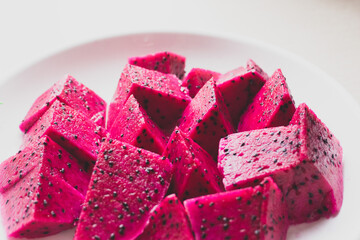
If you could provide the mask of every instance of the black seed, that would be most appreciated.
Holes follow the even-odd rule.
[[[316,180],[320,179],[319,178],[319,176],[317,175],[312,175],[311,177]]]
[[[125,226],[122,224],[120,224],[119,227],[119,234],[123,235],[125,230]]]

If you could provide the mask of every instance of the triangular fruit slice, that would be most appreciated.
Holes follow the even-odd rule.
[[[79,159],[94,164],[96,160],[99,147],[103,133],[102,129],[80,112],[56,100],[51,106],[43,115],[41,119],[34,124],[24,136],[23,147],[37,142],[42,136],[47,135],[53,140],[72,154]]]
[[[49,137],[44,137],[39,140],[37,144],[29,146],[4,162],[0,166],[0,187],[1,199],[0,204],[4,222],[8,236],[13,237],[41,237],[57,233],[75,226],[81,210],[81,206],[88,186],[92,169],[88,167],[88,163],[79,161],[54,142]]]
[[[164,151],[166,144],[166,137],[159,128],[150,118],[147,114],[145,110],[141,107],[132,94],[128,99],[118,115],[109,131],[110,137],[150,151],[160,154]]]
[[[264,84],[267,79],[264,77],[268,76],[251,60],[250,61],[247,68],[240,67],[224,74],[220,76],[216,82],[219,89],[223,97],[225,104],[228,109],[231,116],[232,124],[237,127],[241,115],[252,100]]]
[[[150,210],[161,202],[169,186],[172,172],[172,166],[168,159],[154,153],[120,142],[116,140],[108,139],[102,145],[98,159],[95,166],[81,214],[75,237],[76,240],[85,239],[133,239],[140,235],[150,217]]]
[[[167,74],[172,74],[176,75],[180,79],[182,79],[185,73],[185,57],[179,55],[171,52],[160,52],[152,55],[148,55],[139,57],[133,57],[128,60],[129,64],[135,65],[141,67],[151,70],[158,71]]]
[[[194,239],[192,233],[187,215],[181,201],[179,201],[175,194],[171,194],[164,198],[159,205],[158,205],[151,211],[151,215],[149,221],[146,226],[143,233],[136,240],[155,240],[162,239],[181,240],[185,239],[190,240]]]
[[[191,138],[203,148],[215,159],[217,159],[219,140],[234,131],[232,127],[229,113],[224,104],[221,94],[217,88],[214,80],[209,80],[201,89],[185,110],[179,122],[179,127],[185,134]]]
[[[165,151],[163,155],[167,157],[172,162],[174,169],[173,182],[173,189],[180,200],[186,199],[223,191],[223,186],[220,175],[215,162],[210,155],[191,139],[186,137],[177,127],[171,136]]]
[[[253,187],[215,194],[200,197],[186,200],[184,203],[185,208],[189,216],[190,220],[196,239],[280,239],[286,239],[286,235],[288,227],[286,205],[282,198],[282,193],[271,178],[266,178],[260,185]]]
[[[42,116],[55,100],[58,100],[64,103],[81,112],[90,119],[92,119],[98,126],[105,127],[106,102],[90,89],[77,81],[70,75],[63,79],[57,82],[49,89],[37,98],[28,112],[21,124],[20,129],[24,132],[28,131],[33,124]]]
[[[289,219],[291,223],[311,222],[322,217],[329,217],[337,214],[341,208],[343,195],[342,149],[338,141],[327,128],[316,116],[313,112],[306,108],[299,108],[297,116],[299,125],[293,125],[242,132],[230,135],[220,141],[218,167],[224,178],[224,185],[227,190],[253,185],[261,181],[264,177],[271,176],[283,192],[286,199],[289,213]]]
[[[257,94],[254,98],[252,103],[249,105],[244,113],[241,117],[239,122],[238,129],[239,132],[244,131],[264,128],[271,127],[283,126],[288,124],[295,110],[294,102],[290,92],[287,85],[285,78],[279,68],[273,75],[265,84]]]
[[[124,69],[119,80],[117,88],[110,105],[107,126],[107,128],[111,128],[113,122],[117,116],[118,112],[132,93],[140,104],[146,111],[151,118],[161,129],[169,131],[171,133],[182,113],[191,100],[191,99],[188,95],[186,88],[181,88],[181,83],[179,79],[173,75],[161,73],[136,66],[127,64]]]
[[[199,68],[193,68],[186,76],[182,83],[182,86],[188,88],[190,97],[194,98],[195,96],[205,83],[212,78],[216,81],[219,77],[222,74],[215,72]]]

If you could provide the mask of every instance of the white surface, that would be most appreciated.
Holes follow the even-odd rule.
[[[288,0],[258,0],[254,1],[242,0],[184,0],[180,1],[166,0],[154,0],[120,1],[114,0],[102,1],[80,0],[52,0],[12,1],[0,0],[0,83],[26,66],[42,58],[71,46],[91,40],[132,32],[167,30],[199,32],[223,33],[249,37],[274,44],[301,56],[324,70],[338,81],[360,102],[360,80],[358,76],[360,65],[360,0],[304,0],[300,1]]]
[[[65,74],[70,73],[76,78],[95,91],[106,100],[110,100],[114,91],[122,69],[128,57],[164,50],[174,51],[187,57],[187,71],[192,67],[201,67],[223,72],[244,64],[248,58],[253,58],[266,72],[273,72],[278,66],[282,66],[282,70],[287,77],[288,84],[297,103],[306,102],[328,126],[339,139],[344,149],[345,183],[344,203],[341,212],[337,217],[312,223],[291,227],[287,239],[341,239],[355,240],[360,238],[359,219],[360,209],[358,204],[360,200],[360,189],[357,185],[360,181],[360,175],[356,173],[360,166],[357,151],[357,138],[360,134],[360,128],[358,123],[360,119],[359,108],[354,101],[342,87],[330,77],[312,65],[290,54],[273,47],[246,38],[230,39],[187,34],[142,34],[106,39],[79,46],[57,54],[38,63],[11,78],[0,87],[0,94],[3,98],[4,104],[0,105],[0,115],[7,118],[0,118],[0,145],[3,149],[0,153],[0,159],[5,159],[17,151],[21,141],[21,136],[18,125],[35,98]],[[48,239],[71,239],[72,230]],[[0,228],[0,239],[4,239],[4,232]]]

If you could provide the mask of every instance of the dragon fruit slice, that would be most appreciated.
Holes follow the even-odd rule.
[[[190,240],[194,239],[191,230],[189,222],[184,208],[182,204],[178,199],[174,193],[164,198],[159,205],[158,205],[151,211],[151,215],[149,221],[146,226],[143,233],[136,240],[155,240],[162,239],[181,240],[185,239]]]
[[[182,86],[188,88],[190,97],[193,98],[203,86],[206,82],[212,78],[213,78],[215,82],[219,78],[220,74],[221,73],[214,72],[212,71],[199,68],[193,68],[187,75],[182,83]]]
[[[171,136],[167,146],[163,154],[165,156],[172,162],[174,168],[173,185],[173,189],[181,201],[185,199],[192,198],[208,194],[220,192],[224,190],[220,175],[215,163],[211,156],[206,152],[197,144],[191,139],[186,137],[177,127]]]
[[[295,110],[294,102],[287,85],[285,78],[279,68],[273,75],[265,84],[255,97],[252,103],[248,107],[240,119],[238,127],[238,132],[244,131],[264,128],[271,127],[284,126],[288,124]]]
[[[295,176],[296,181],[292,188],[287,194],[290,210],[295,212],[295,216],[299,215],[305,217],[306,221],[312,221],[317,219],[322,216],[328,217],[332,215],[336,215],[340,210],[343,200],[343,179],[342,148],[338,140],[326,126],[306,104],[302,103],[298,107],[290,123],[301,127],[300,137],[304,143],[301,147],[301,154],[307,156],[306,160],[311,163],[304,167],[305,170],[309,169],[307,172],[308,178],[310,175],[312,179],[317,180],[315,184],[304,186],[308,189],[307,193],[300,191],[304,180],[299,176]],[[313,205],[316,210],[316,214],[305,215],[301,212],[304,207],[303,203],[295,201],[300,193],[305,201],[307,195],[308,197],[308,204]],[[323,197],[318,200],[311,196],[319,194]],[[315,167],[317,171],[310,172]]]
[[[64,230],[74,227],[81,210],[81,206],[90,178],[91,171],[87,163],[80,162],[49,138],[44,137],[39,140],[38,144],[29,146],[4,162],[0,166],[0,194],[1,192],[0,204],[4,223],[9,237],[41,237],[57,233]]]
[[[144,68],[157,71],[163,73],[168,74],[172,74],[176,75],[180,79],[182,79],[185,73],[185,57],[179,55],[171,52],[160,52],[155,54],[138,57],[133,57],[128,60],[129,64],[135,65]]]
[[[215,159],[217,159],[218,149],[218,144],[220,139],[233,132],[234,132],[230,120],[230,116],[225,106],[221,95],[216,86],[214,80],[209,80],[201,89],[185,110],[180,120],[179,127],[183,132],[191,138],[209,153]]]
[[[144,109],[140,106],[132,94],[126,102],[122,109],[119,113],[110,130],[109,131],[111,137],[138,147],[160,154],[164,151],[166,144],[166,139],[164,135],[159,128],[148,116]]]
[[[74,239],[78,240],[83,239],[133,239],[140,235],[150,217],[150,210],[161,202],[169,186],[172,172],[172,167],[169,160],[154,153],[120,142],[117,140],[107,139],[102,145],[99,156],[95,166],[81,214],[79,223]]]
[[[189,96],[186,88],[182,89],[180,85],[180,80],[173,75],[169,75],[128,64],[125,68],[118,83],[118,85],[112,101],[110,105],[107,126],[109,128],[111,127],[116,117],[118,112],[132,93],[140,104],[146,111],[153,121],[161,128],[171,133],[182,113],[191,100]]]
[[[103,133],[102,128],[91,121],[83,114],[56,100],[51,106],[43,115],[40,120],[35,123],[24,136],[22,148],[30,144],[36,143],[42,136],[47,135],[53,140],[72,154],[79,159],[94,164],[97,157],[97,153]]]
[[[35,101],[20,125],[20,129],[24,132],[27,132],[30,128],[46,111],[50,106],[56,99],[64,103],[81,112],[86,116],[94,121],[98,125],[104,127],[105,119],[104,119],[106,107],[106,102],[102,99],[94,92],[82,84],[77,81],[71,76],[67,76],[66,78],[61,80],[54,84],[51,88],[46,91],[40,96]]]
[[[224,99],[225,104],[229,110],[231,117],[233,125],[237,126],[241,115],[252,100],[267,80],[267,76],[260,67],[255,64],[252,60],[249,60],[247,68],[240,67],[224,74],[220,76],[216,82],[219,89]]]
[[[323,217],[329,217],[337,214],[341,208],[343,193],[342,154],[342,150],[338,141],[314,113],[302,105],[295,118],[294,123],[299,121],[300,125],[293,125],[243,132],[230,135],[220,141],[218,166],[220,171],[224,176],[223,182],[227,190],[254,185],[267,176],[272,176],[286,198],[290,222],[294,224],[313,221]]]
[[[282,193],[271,178],[266,178],[260,185],[247,188],[189,199],[184,202],[185,208],[189,216],[191,224],[195,234],[195,239],[286,239],[286,235],[288,227],[286,205],[282,198]]]
[[[259,66],[251,59],[250,58],[247,62],[246,69],[248,71],[255,71],[256,73],[261,75],[264,80],[268,80],[269,78],[268,74]]]

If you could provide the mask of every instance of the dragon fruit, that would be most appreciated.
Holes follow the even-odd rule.
[[[67,76],[66,78],[59,81],[54,84],[51,88],[46,91],[40,96],[35,101],[20,125],[20,129],[24,132],[27,132],[30,128],[46,111],[50,106],[56,99],[64,103],[81,112],[89,118],[93,120],[97,125],[104,127],[105,123],[104,117],[106,113],[106,102],[102,99],[94,92],[82,84],[77,81],[71,76]]]
[[[292,125],[249,131],[230,135],[220,141],[218,166],[220,171],[224,176],[223,181],[226,189],[230,190],[253,185],[261,181],[264,177],[271,176],[278,185],[286,198],[290,222],[294,224],[313,221],[323,217],[329,217],[337,214],[341,208],[343,195],[342,153],[342,149],[338,141],[327,128],[306,105],[301,105],[294,117],[293,123],[299,123],[299,125]]]
[[[185,57],[179,55],[171,52],[160,52],[155,54],[138,57],[133,57],[128,60],[129,64],[135,65],[146,69],[158,71],[162,73],[168,74],[172,74],[176,75],[180,79],[182,79],[185,73]]]
[[[195,234],[195,239],[286,239],[286,235],[288,227],[286,205],[281,192],[271,178],[267,178],[257,186],[241,189],[189,199],[184,202],[185,208],[189,216],[191,224]]]
[[[8,159],[0,165],[0,191],[1,195],[0,204],[4,223],[9,237],[41,237],[57,233],[66,229],[74,227],[80,214],[81,208],[90,178],[91,169],[88,163],[79,161],[46,136],[39,140],[37,144],[31,145],[19,152],[14,156]]]
[[[109,131],[111,138],[114,138],[124,142],[126,142],[138,147],[160,154],[164,151],[166,144],[166,139],[164,135],[159,128],[148,116],[144,109],[140,106],[132,94],[126,102],[122,109],[119,113],[110,130]]]
[[[284,126],[288,124],[295,110],[294,102],[287,85],[285,78],[279,68],[273,75],[265,84],[255,97],[252,103],[248,107],[240,119],[238,127],[238,132],[244,131],[264,128],[271,127]]]
[[[250,58],[247,62],[246,69],[248,71],[255,71],[256,73],[261,75],[263,79],[268,80],[269,78],[268,74],[261,68],[251,59]]]
[[[88,161],[89,163],[94,164],[97,157],[97,153],[102,137],[104,134],[102,128],[91,121],[84,115],[61,102],[56,100],[51,106],[43,115],[40,120],[33,125],[24,136],[22,148],[30,144],[35,143],[44,135],[48,135],[54,141],[71,153],[80,160]]]
[[[216,82],[219,89],[224,99],[225,105],[229,110],[231,117],[232,122],[234,126],[237,126],[241,115],[252,100],[264,84],[267,79],[266,73],[258,66],[251,60],[249,60],[247,68],[240,67],[224,74],[220,76]]]
[[[146,111],[153,121],[162,129],[171,133],[182,113],[191,100],[189,96],[186,88],[181,89],[180,80],[173,75],[169,75],[128,64],[125,66],[112,101],[110,105],[107,126],[110,129],[118,113],[129,96],[132,94]]]
[[[153,153],[116,140],[108,139],[103,142],[91,179],[89,187],[80,217],[79,223],[74,239],[78,240],[83,239],[133,239],[140,235],[150,217],[150,210],[161,202],[169,186],[172,172],[172,166],[168,159]]]
[[[219,140],[234,131],[230,121],[230,116],[225,106],[220,92],[219,92],[214,80],[209,80],[201,89],[185,110],[179,122],[179,128],[209,153],[215,159],[217,159]]]
[[[199,68],[193,68],[187,75],[182,83],[182,86],[188,88],[190,97],[193,98],[203,86],[206,82],[212,78],[213,78],[215,82],[219,78],[220,74],[221,73],[214,72],[212,71]]]
[[[155,240],[162,239],[181,240],[185,239],[190,240],[194,239],[186,213],[184,208],[182,204],[178,199],[175,194],[171,194],[164,198],[159,205],[158,205],[151,211],[151,215],[149,221],[146,226],[143,232],[136,240]]]
[[[173,189],[181,201],[188,198],[192,198],[204,195],[223,191],[223,186],[220,175],[215,163],[210,155],[191,139],[186,137],[177,127],[171,136],[167,146],[163,154],[166,157],[172,162],[174,170],[173,181]]]

